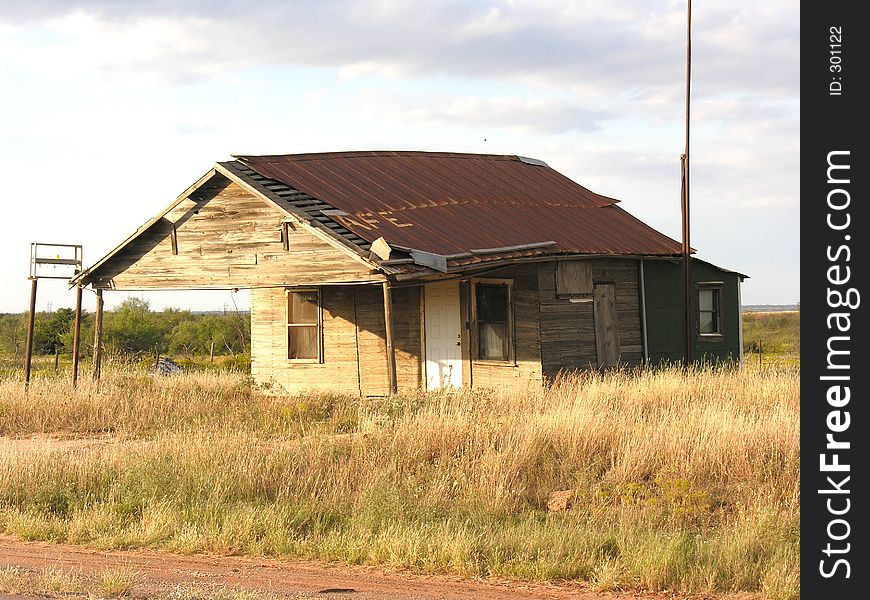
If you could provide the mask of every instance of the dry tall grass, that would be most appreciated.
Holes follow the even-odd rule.
[[[238,375],[196,375],[160,378],[130,371],[110,373],[99,390],[87,382],[71,395],[65,382],[38,379],[25,397],[20,380],[0,381],[0,506],[0,530],[29,539],[45,539],[110,547],[156,547],[186,552],[252,553],[321,558],[472,575],[501,575],[541,579],[580,578],[602,589],[631,588],[711,592],[757,590],[772,598],[796,598],[799,593],[799,379],[796,371],[699,371],[688,375],[675,371],[606,374],[564,380],[550,390],[437,394],[367,399],[323,395],[281,398],[262,395]],[[573,489],[575,505],[565,513],[546,512],[549,491]],[[57,442],[57,435],[92,438],[90,442]],[[38,434],[37,441],[14,440]]]

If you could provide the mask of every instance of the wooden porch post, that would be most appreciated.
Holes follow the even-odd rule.
[[[385,323],[387,366],[390,394],[395,394],[397,390],[396,361],[393,337],[392,307],[391,290],[389,286],[389,282],[384,281],[382,285],[384,300],[384,311]]]
[[[25,354],[25,389],[29,386],[31,371],[31,367],[33,346],[36,302],[37,284],[38,281],[36,277],[31,277],[31,289],[28,324]]]
[[[77,386],[79,362],[80,342],[81,315],[82,293],[83,289],[81,285],[76,285],[76,303],[73,336],[73,349],[72,380],[73,388]]]
[[[102,344],[103,308],[104,310],[103,289],[96,289],[96,305],[94,327],[94,344],[93,367],[93,380],[99,382],[101,374],[101,366],[103,350]]]

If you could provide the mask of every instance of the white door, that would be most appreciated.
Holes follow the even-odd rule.
[[[426,360],[426,373],[427,389],[436,389],[444,387],[462,388],[461,332],[459,282],[445,282],[425,285],[424,312]]]

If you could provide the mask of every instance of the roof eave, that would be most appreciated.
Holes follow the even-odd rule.
[[[86,286],[91,283],[92,277],[99,268],[141,235],[187,198],[216,174],[216,169],[213,167],[191,185],[162,211],[139,227],[128,237],[91,266],[76,275],[67,282],[70,288],[77,285]]]
[[[396,280],[409,281],[415,279],[428,279],[449,276],[457,277],[472,276],[478,272],[502,268],[514,265],[558,261],[593,259],[600,258],[608,258],[630,260],[668,260],[679,259],[680,254],[610,254],[606,253],[572,254],[565,253],[561,254],[552,253],[533,256],[486,260],[474,264],[448,267],[444,272],[430,268],[417,270],[410,272],[406,271],[395,275]]]
[[[389,275],[393,270],[387,267],[382,266],[369,258],[369,253],[347,240],[337,235],[321,223],[298,211],[289,208],[279,203],[279,198],[264,186],[252,180],[236,170],[232,162],[215,163],[215,170],[219,172],[247,190],[264,200],[276,209],[287,215],[289,220],[298,225],[325,242],[345,253],[354,260],[363,264],[371,269],[380,270]]]

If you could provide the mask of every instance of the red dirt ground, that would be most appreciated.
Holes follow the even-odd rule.
[[[645,600],[726,598],[721,596],[596,592],[575,583],[547,584],[493,579],[472,580],[440,575],[417,575],[376,569],[306,561],[243,557],[224,557],[204,555],[176,555],[146,550],[126,551],[104,551],[75,546],[35,542],[24,542],[8,536],[0,536],[0,567],[14,567],[37,573],[48,568],[72,572],[84,578],[94,579],[107,570],[119,570],[136,575],[132,598],[165,598],[175,590],[186,588],[199,590],[198,595],[218,590],[243,590],[281,598],[369,600],[487,600],[506,599],[529,600]],[[729,600],[757,600],[757,595],[728,596]]]

